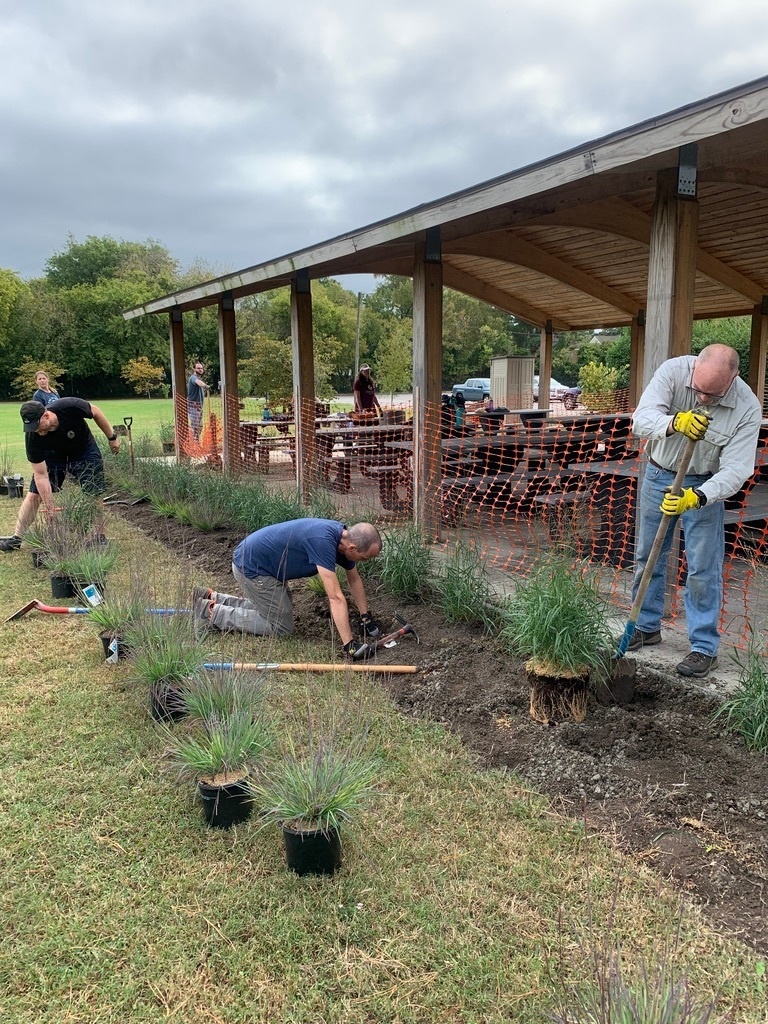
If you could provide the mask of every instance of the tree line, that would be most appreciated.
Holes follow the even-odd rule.
[[[167,317],[154,315],[125,321],[121,312],[157,297],[216,277],[221,272],[199,261],[185,270],[159,241],[131,242],[89,235],[82,243],[70,235],[62,249],[48,257],[41,277],[25,281],[12,270],[0,268],[0,399],[27,398],[37,368],[44,368],[66,394],[95,398],[142,394],[168,394],[171,376]],[[407,277],[376,277],[374,291],[360,297],[332,278],[312,282],[316,389],[319,399],[351,391],[356,363],[368,362],[383,394],[406,391],[412,387],[413,284]],[[473,376],[488,376],[492,356],[539,355],[540,329],[480,301],[445,288],[443,316],[443,387]],[[236,306],[241,394],[287,401],[292,392],[289,288],[282,288],[241,299]],[[627,386],[629,361],[629,331],[625,330],[562,333],[555,336],[552,374],[562,385],[576,384],[585,365],[604,366],[615,386]],[[198,358],[206,367],[206,378],[215,384],[219,376],[217,307],[206,307],[184,316],[185,350],[190,367]],[[745,374],[749,347],[749,321],[742,317],[723,321],[701,321],[694,326],[694,351],[713,341],[724,341],[739,349]]]

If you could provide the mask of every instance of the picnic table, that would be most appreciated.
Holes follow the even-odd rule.
[[[346,493],[351,489],[352,469],[356,465],[361,475],[378,481],[380,501],[386,509],[400,507],[396,489],[403,471],[401,459],[388,448],[392,442],[405,442],[412,444],[413,427],[411,423],[399,424],[325,426],[315,432],[318,459],[323,479],[332,487]]]

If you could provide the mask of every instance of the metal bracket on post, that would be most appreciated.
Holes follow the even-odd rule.
[[[170,318],[172,323],[179,323],[183,322],[183,315],[181,309],[175,308],[170,311]]]
[[[231,291],[226,291],[221,294],[220,303],[222,310],[229,311],[234,311],[234,300]]]
[[[645,309],[639,309],[637,315],[636,320],[638,327],[646,327],[646,313]]]
[[[697,192],[697,164],[698,148],[696,143],[689,143],[679,148],[678,166],[677,195],[682,198],[696,198]]]
[[[310,281],[308,269],[299,269],[296,274],[296,292],[300,294],[309,294],[311,290],[310,287]]]
[[[440,227],[434,227],[425,230],[425,254],[424,258],[426,263],[440,263],[442,258],[441,251],[441,234]]]
[[[761,301],[760,305],[760,309],[761,315],[768,315],[768,295],[763,295]]]

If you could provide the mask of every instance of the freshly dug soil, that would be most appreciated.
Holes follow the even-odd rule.
[[[388,633],[397,628],[396,610],[415,626],[421,642],[405,637],[397,647],[377,653],[378,664],[416,664],[419,673],[378,678],[405,714],[437,720],[458,733],[486,766],[507,766],[551,798],[556,810],[583,818],[625,852],[678,882],[720,928],[730,930],[763,954],[768,953],[768,759],[747,752],[742,741],[710,723],[716,700],[675,674],[662,674],[638,665],[635,697],[631,704],[603,706],[591,698],[585,722],[543,726],[529,717],[529,685],[522,662],[506,655],[477,629],[448,624],[436,607],[396,605],[389,595],[368,588],[372,611]],[[145,506],[115,507],[134,525],[181,554],[194,553],[195,564],[217,581],[220,589],[232,592],[231,557],[242,535],[223,530],[208,534],[156,516]],[[328,617],[324,604],[302,587],[293,587],[297,631],[303,636],[327,643]]]

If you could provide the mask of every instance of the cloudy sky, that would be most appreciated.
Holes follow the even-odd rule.
[[[163,242],[185,267],[200,257],[218,274],[273,258],[455,191],[768,73],[768,3],[764,0],[295,0],[204,0],[0,0],[0,264],[28,278],[41,273],[47,257],[65,247],[68,233],[81,240],[90,234]]]

